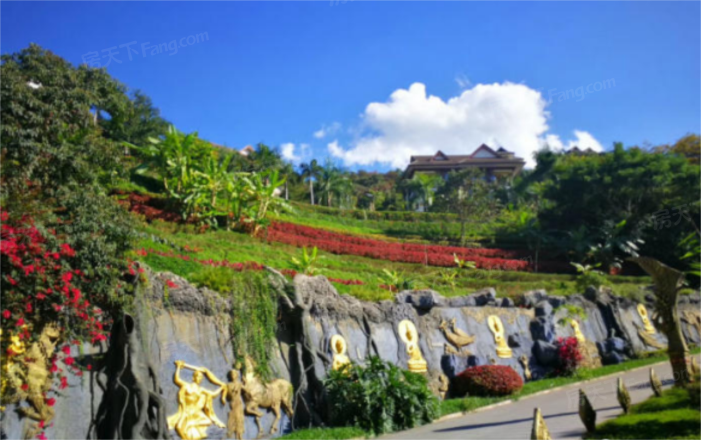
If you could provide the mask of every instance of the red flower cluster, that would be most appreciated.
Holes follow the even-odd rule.
[[[194,258],[188,255],[178,254],[171,252],[158,251],[150,248],[146,249],[143,248],[135,252],[139,255],[144,256],[152,254],[168,258],[176,258],[185,261],[191,261],[203,265],[213,267],[225,267],[240,272],[247,270],[252,270],[257,271],[264,270],[264,265],[252,261],[240,263],[236,262],[230,262],[226,260],[200,259]],[[333,278],[328,278],[329,281],[345,285],[360,285],[364,284],[361,280],[349,280]],[[282,269],[281,273],[292,278],[298,273],[290,269]],[[166,283],[170,288],[179,287],[169,279]]]
[[[44,231],[38,228],[31,217],[12,218],[5,212],[0,212],[3,223],[0,229],[0,255],[2,259],[2,276],[0,280],[3,297],[2,326],[3,334],[15,336],[28,345],[38,338],[40,332],[47,323],[60,323],[59,347],[71,340],[79,345],[83,339],[95,343],[106,340],[101,310],[92,304],[86,294],[92,281],[80,269],[74,268],[76,252],[68,243],[62,242],[53,230]],[[70,356],[70,346],[64,345],[58,354],[70,371],[80,376],[82,372],[74,358]],[[64,371],[57,366],[57,353],[48,353],[52,360],[50,371],[60,379],[59,389],[69,386]],[[19,355],[8,347],[3,354],[11,357]],[[55,399],[49,398],[46,403],[53,406]]]
[[[455,388],[458,396],[470,395],[490,397],[495,396],[506,396],[518,391],[523,387],[523,381],[521,377],[514,369],[509,366],[497,365],[486,365],[468,368],[454,378]]]
[[[561,376],[570,376],[575,373],[576,370],[579,366],[583,359],[583,357],[579,349],[579,345],[578,340],[574,337],[569,337],[565,338],[559,337],[556,343],[557,352],[559,360],[559,367],[554,373]]]
[[[336,254],[354,255],[391,261],[422,264],[447,267],[455,266],[454,254],[464,260],[475,261],[476,267],[484,269],[517,270],[526,271],[532,268],[528,261],[512,259],[519,256],[520,252],[497,249],[465,248],[435,245],[424,245],[412,243],[396,243],[358,237],[289,223],[273,222],[268,231],[267,238],[269,242],[279,242],[300,247],[315,247]]]

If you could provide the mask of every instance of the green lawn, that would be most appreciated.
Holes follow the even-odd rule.
[[[465,412],[496,403],[507,400],[515,400],[539,392],[564,386],[575,383],[641,367],[664,361],[668,359],[667,354],[660,354],[640,359],[630,360],[620,364],[604,366],[597,369],[579,369],[574,377],[561,377],[545,379],[526,383],[522,389],[514,395],[502,397],[469,397],[454,399],[448,399],[443,401],[441,407],[441,415],[446,415],[458,412]],[[701,352],[700,348],[693,348],[690,353],[695,354]]]
[[[643,402],[632,407],[630,414],[620,416],[598,426],[595,433],[589,434],[586,438],[595,439],[642,439],[646,438],[659,439],[701,439],[701,413],[699,409],[699,401],[693,402],[688,389],[673,388],[663,392],[661,397],[654,396]],[[698,389],[699,385],[698,381],[691,385]],[[698,392],[694,395],[698,397]]]
[[[278,438],[281,440],[290,440],[294,439],[301,440],[340,440],[360,438],[367,438],[367,433],[360,428],[350,427],[342,427],[338,428],[314,428],[297,430]]]
[[[332,278],[361,280],[365,285],[350,286],[335,284],[340,293],[346,293],[365,300],[380,300],[393,298],[390,292],[379,287],[382,269],[386,269],[401,272],[415,281],[415,288],[431,288],[448,297],[462,295],[487,287],[494,287],[499,297],[508,296],[515,297],[529,290],[545,288],[551,295],[568,295],[576,292],[572,275],[544,274],[539,273],[487,270],[461,270],[454,286],[440,277],[442,273],[459,270],[452,268],[440,268],[415,264],[398,263],[348,255],[337,255],[320,251],[318,265],[321,274]],[[196,233],[193,227],[155,221],[152,225],[145,225],[140,229],[148,236],[156,236],[180,247],[188,246],[202,250],[196,253],[179,252],[198,259],[228,260],[232,262],[253,261],[279,269],[291,268],[290,258],[300,254],[301,250],[291,246],[275,243],[270,244],[243,234],[221,230]],[[157,271],[170,271],[188,279],[207,269],[198,263],[149,254],[145,257],[134,257],[143,261]],[[637,295],[641,287],[651,283],[648,277],[608,277],[616,293],[623,295]],[[170,245],[156,242],[150,238],[141,238],[137,244],[138,248],[151,248],[163,251],[174,251]]]

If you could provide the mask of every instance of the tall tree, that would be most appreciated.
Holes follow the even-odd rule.
[[[320,176],[321,168],[315,158],[308,163],[303,163],[299,165],[300,169],[303,179],[309,181],[310,201],[311,205],[315,205],[314,188],[314,181]]]
[[[498,208],[498,202],[495,196],[494,185],[486,181],[484,172],[477,169],[467,169],[449,173],[445,184],[440,187],[436,193],[435,210],[456,213],[461,224],[460,243],[464,245],[466,236],[466,224],[473,220],[485,221],[494,216]]]

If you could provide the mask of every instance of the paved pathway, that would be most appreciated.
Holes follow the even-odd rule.
[[[597,412],[597,424],[617,416],[622,412],[616,396],[616,387],[617,379],[621,374],[635,404],[646,399],[652,394],[649,383],[649,366],[641,369],[615,375],[582,384],[576,384],[545,394],[523,398],[518,401],[493,408],[475,412],[440,422],[410,430],[396,433],[382,437],[384,439],[529,439],[532,426],[533,411],[536,406],[540,408],[553,439],[569,439],[580,438],[586,432],[578,414],[578,391],[581,386]],[[666,389],[673,384],[671,368],[668,361],[653,366]]]

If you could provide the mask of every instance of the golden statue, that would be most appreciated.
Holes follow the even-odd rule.
[[[423,357],[418,342],[418,333],[414,323],[408,320],[402,320],[398,326],[398,330],[400,337],[404,342],[406,346],[406,352],[409,357],[408,368],[411,372],[423,373],[427,371],[427,363]]]
[[[584,336],[581,332],[579,324],[576,320],[572,319],[571,321],[570,319],[570,324],[574,332],[574,335],[578,342],[582,344],[586,342],[586,338]]]
[[[455,317],[450,322],[452,329],[448,328],[448,323],[444,319],[439,326],[448,342],[454,346],[459,349],[474,342],[475,337],[469,335],[465,332],[457,327]],[[467,355],[470,354],[468,350]]]
[[[243,379],[243,385],[242,392],[244,400],[246,404],[245,413],[251,415],[255,416],[256,422],[258,429],[258,438],[262,437],[264,433],[260,424],[260,418],[264,415],[259,409],[259,407],[270,408],[276,416],[270,431],[270,435],[276,434],[281,416],[280,409],[282,408],[290,419],[293,415],[292,397],[295,392],[291,383],[283,379],[276,379],[264,384],[255,373],[255,366],[254,362],[250,357],[246,357],[246,372]]]
[[[488,317],[488,324],[490,329],[494,335],[497,356],[501,358],[512,358],[512,350],[508,346],[506,342],[505,336],[505,332],[503,324],[500,318],[496,315],[492,315]]]
[[[531,440],[552,440],[548,429],[542,416],[542,414],[539,408],[535,408],[534,413],[532,429],[531,436]]]
[[[190,366],[181,361],[175,361],[176,369],[174,376],[174,383],[180,388],[178,394],[178,412],[168,418],[168,429],[174,429],[183,440],[198,440],[206,438],[206,432],[208,427],[213,424],[221,428],[227,428],[216,416],[213,406],[213,399],[223,391],[226,384],[218,380],[208,369]],[[180,378],[180,372],[183,367],[193,370],[193,383],[187,383]],[[220,388],[216,391],[210,391],[200,385],[204,375],[213,383]]]
[[[240,379],[240,373],[236,370],[231,370],[229,374],[230,382],[225,385],[221,397],[222,403],[226,404],[227,399],[230,403],[230,409],[227,422],[227,437],[233,437],[238,440],[242,440],[245,430],[245,419],[243,402],[241,397],[243,385]]]
[[[346,353],[347,353],[347,345],[345,340],[341,335],[335,334],[331,339],[330,343],[333,354],[332,370],[342,370],[345,366],[350,364],[350,360]]]
[[[50,367],[52,356],[61,334],[57,324],[47,324],[43,329],[38,340],[27,347],[19,337],[14,335],[10,336],[11,343],[9,347],[15,355],[8,357],[2,370],[2,393],[3,403],[16,403],[25,399],[30,405],[17,408],[22,415],[38,422],[42,422],[47,425],[55,415],[54,408],[46,403],[45,395],[52,386]],[[36,436],[40,430],[38,425],[30,429],[28,438]]]
[[[637,329],[638,335],[645,345],[655,348],[660,349],[664,349],[668,347],[661,343],[645,329],[640,327],[640,324],[634,323]]]
[[[532,374],[529,367],[529,360],[528,355],[524,354],[519,357],[519,361],[522,365],[523,366],[525,379],[528,381],[532,380]]]
[[[644,331],[649,334],[655,334],[656,330],[651,323],[649,317],[646,307],[642,303],[638,303],[637,310],[643,322],[644,327]]]

